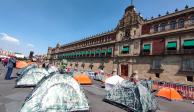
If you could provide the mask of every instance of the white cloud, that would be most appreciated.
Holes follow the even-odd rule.
[[[28,43],[27,46],[31,48],[35,47],[34,46],[33,44]]]
[[[0,40],[7,42],[12,43],[19,45],[20,43],[19,39],[16,38],[5,33],[0,33]]]

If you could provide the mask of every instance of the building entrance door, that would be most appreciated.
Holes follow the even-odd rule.
[[[121,76],[128,77],[128,65],[121,65]]]

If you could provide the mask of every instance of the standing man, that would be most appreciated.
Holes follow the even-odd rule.
[[[11,80],[11,76],[15,63],[16,65],[16,61],[15,57],[11,56],[13,57],[10,57],[9,61],[8,59],[7,68],[7,72],[5,78],[5,80]]]
[[[137,84],[139,82],[138,71],[134,71],[130,77],[130,81],[134,83],[135,84]]]

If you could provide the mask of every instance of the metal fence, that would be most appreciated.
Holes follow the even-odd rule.
[[[182,95],[184,99],[193,100],[194,100],[194,86],[190,85],[181,84],[177,83],[173,83],[161,81],[153,81],[152,88],[154,90],[159,90],[161,88],[165,87],[174,88],[176,90]]]

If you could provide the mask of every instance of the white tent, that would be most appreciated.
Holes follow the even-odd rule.
[[[29,87],[33,86],[37,86],[35,85],[44,77],[50,75],[46,69],[42,68],[33,68],[29,70],[25,73],[20,76],[16,81],[16,87],[26,87],[31,86]]]
[[[48,68],[48,72],[51,73],[55,73],[59,71],[57,67],[53,66],[51,66]]]
[[[116,84],[120,84],[124,79],[121,77],[117,75],[114,75],[110,77],[105,80],[105,88],[107,91],[113,88]]]

